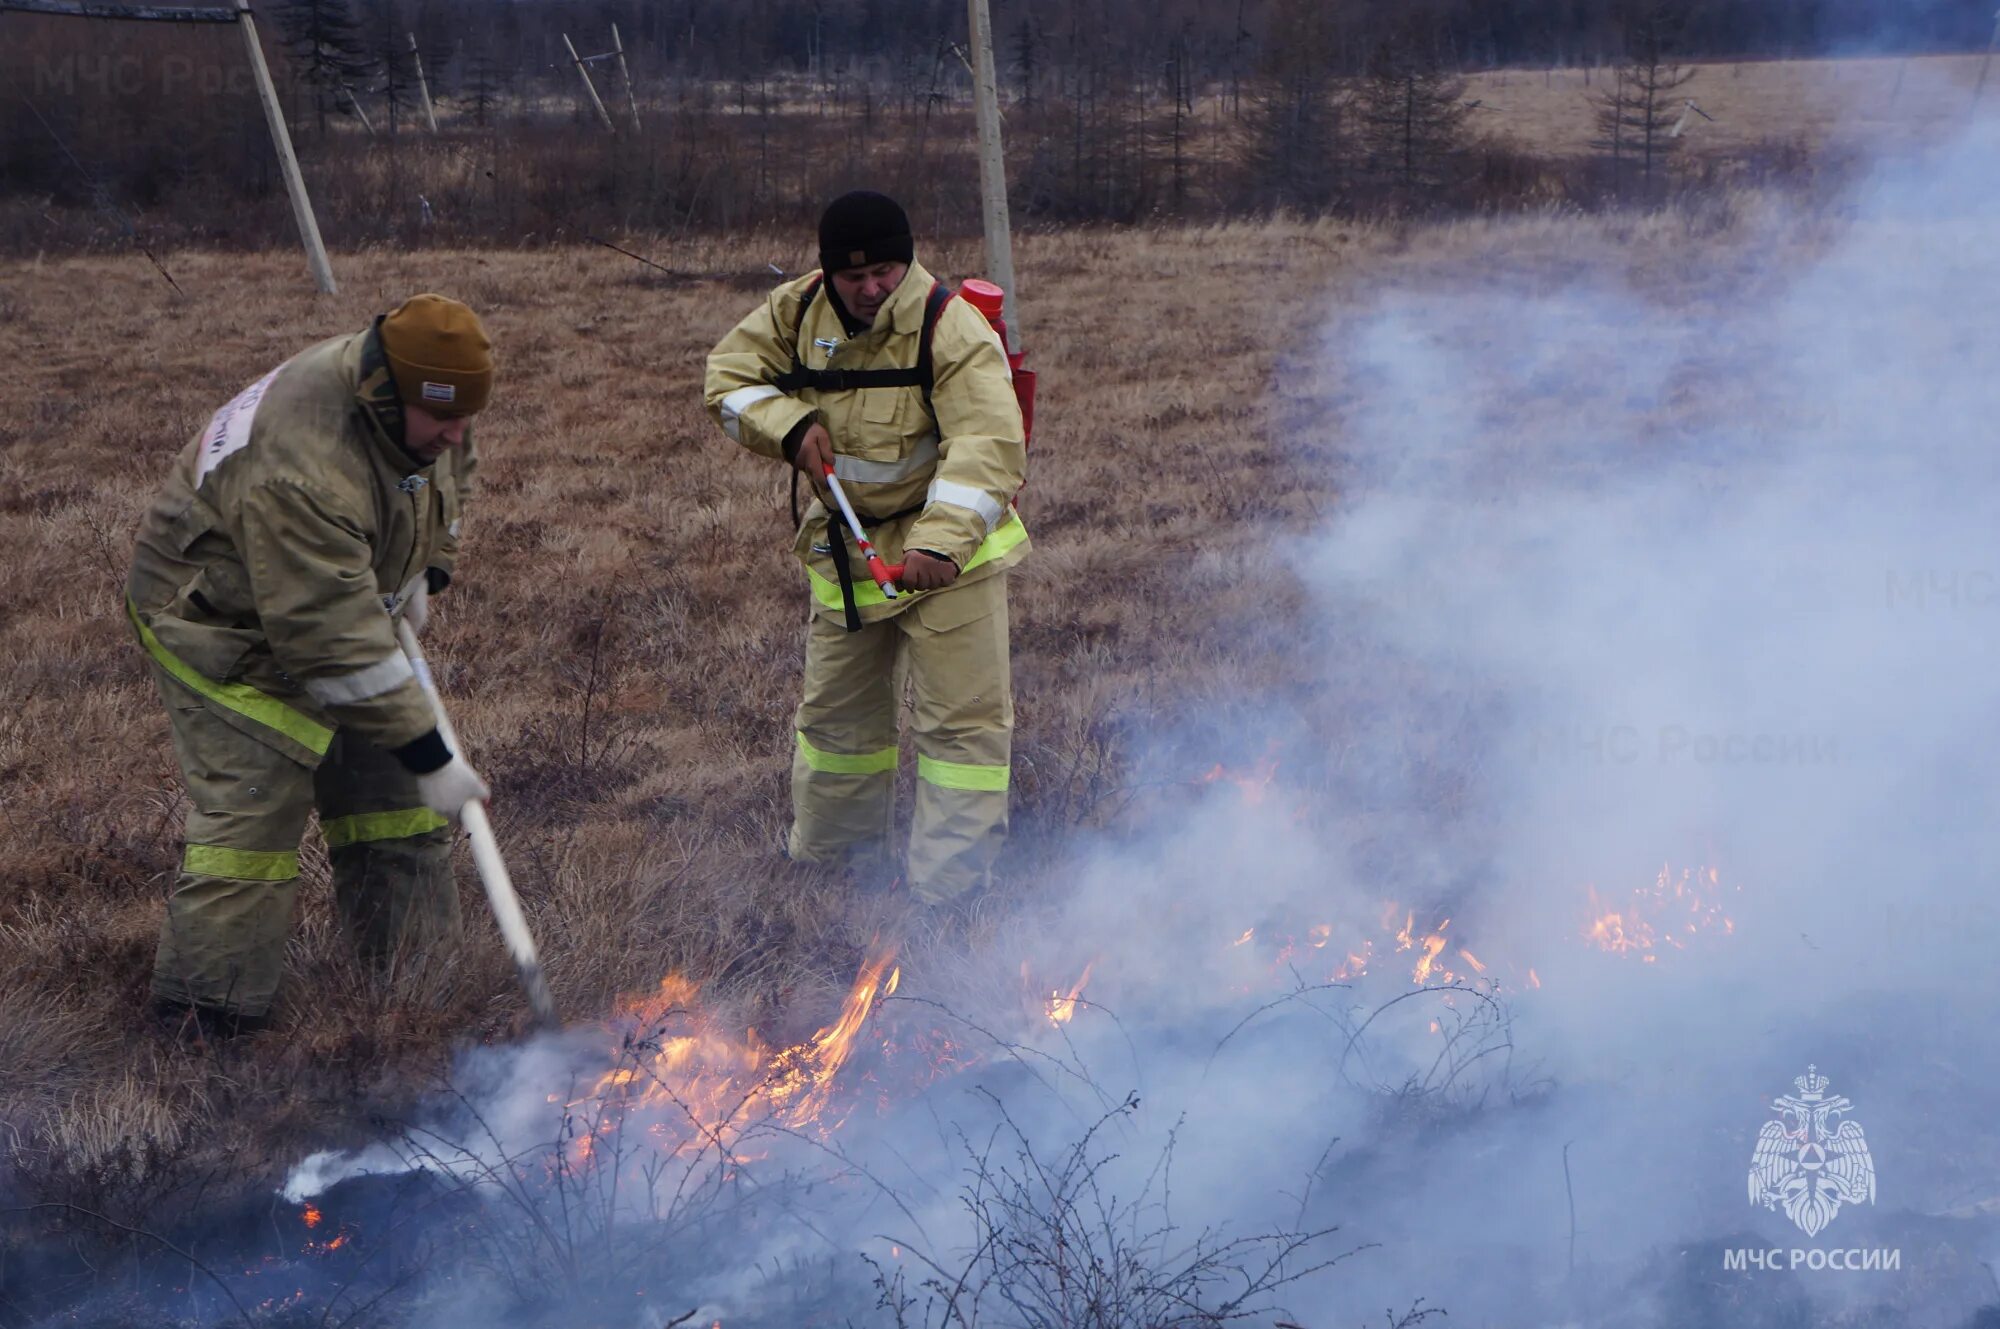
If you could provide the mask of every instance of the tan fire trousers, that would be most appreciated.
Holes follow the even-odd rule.
[[[329,851],[336,905],[345,932],[362,960],[383,972],[458,937],[462,920],[450,871],[448,823],[420,803],[412,776],[387,752],[337,732],[316,769],[220,718],[209,703],[154,665],[154,675],[169,713],[174,748],[193,807],[186,821],[182,866],[167,908],[152,979],[153,996],[254,1017],[267,1014],[278,989],[294,913],[300,842],[316,806]]]
[[[919,899],[939,903],[985,884],[1007,832],[1010,748],[1014,716],[1010,687],[1006,578],[1004,574],[927,595],[900,614],[849,634],[839,618],[815,613],[808,632],[803,699],[797,711],[792,784],[794,817],[788,852],[796,861],[831,862],[890,851],[898,754],[898,680],[908,678],[918,779],[906,864],[911,889]]]

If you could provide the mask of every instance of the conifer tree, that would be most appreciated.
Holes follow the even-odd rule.
[[[300,80],[312,95],[316,126],[320,135],[326,132],[329,111],[342,105],[342,86],[368,75],[372,66],[347,0],[281,0],[275,16],[283,47]]]
[[[1407,204],[1451,181],[1465,146],[1465,81],[1442,68],[1434,42],[1418,26],[1400,23],[1375,44],[1357,99],[1356,130],[1371,178],[1397,192]]]

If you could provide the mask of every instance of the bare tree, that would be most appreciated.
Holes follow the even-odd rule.
[[[1336,31],[1332,14],[1320,0],[1278,0],[1272,15],[1262,74],[1247,116],[1248,141],[1244,160],[1250,174],[1250,191],[1262,206],[1321,213],[1336,204],[1344,189],[1347,148],[1344,138],[1346,105],[1333,76]]]
[[[467,71],[466,96],[472,108],[475,126],[483,129],[487,127],[500,100],[504,85],[501,69],[493,54],[491,36],[483,30],[477,35]]]
[[[1192,22],[1184,23],[1170,45],[1166,74],[1171,108],[1169,112],[1171,156],[1171,208],[1178,213],[1184,205],[1186,196],[1185,179],[1186,139],[1194,111],[1194,82],[1191,70]]]
[[[1037,82],[1043,66],[1043,51],[1045,44],[1040,27],[1031,16],[1024,14],[1017,25],[1012,38],[1011,68],[1019,80],[1021,106],[1030,114],[1034,111]]]

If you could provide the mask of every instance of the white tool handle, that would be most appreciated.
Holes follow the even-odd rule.
[[[858,519],[833,470],[829,468],[824,471],[824,477],[857,543],[863,552],[865,559],[871,562],[879,558]],[[892,583],[877,581],[888,599],[896,599],[899,591]]]
[[[851,532],[858,543],[867,544],[865,533],[835,473],[829,468],[824,473],[824,477]]]
[[[537,1020],[546,1027],[555,1028],[560,1023],[540,965],[535,944],[495,838],[482,800],[469,800],[461,810],[460,821],[469,839],[475,864],[490,905],[512,957]],[[440,735],[455,754],[464,755],[414,631],[406,620],[397,621],[399,640],[423,689],[430,700]]]

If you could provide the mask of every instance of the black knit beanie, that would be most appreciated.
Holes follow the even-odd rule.
[[[912,262],[915,252],[908,218],[901,206],[883,194],[869,191],[855,191],[834,200],[823,212],[818,228],[821,269],[829,275],[845,269],[885,262]]]

